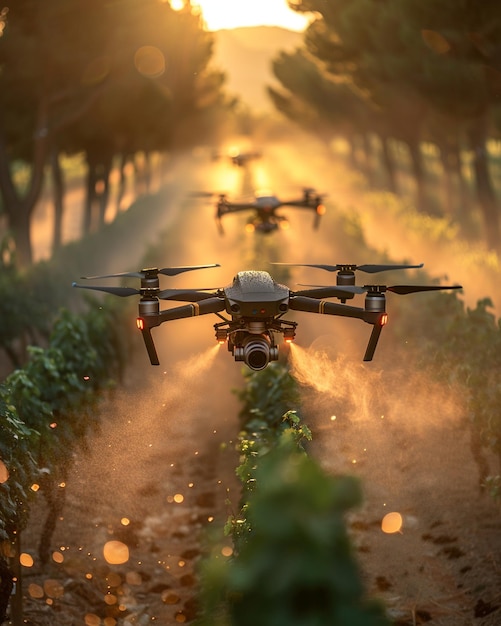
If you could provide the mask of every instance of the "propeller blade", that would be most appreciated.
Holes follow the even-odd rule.
[[[158,298],[164,300],[175,300],[189,302],[196,302],[214,297],[215,293],[206,293],[205,290],[197,289],[167,289],[159,292],[157,295]],[[212,292],[218,289],[216,288],[211,288]]]
[[[355,291],[345,287],[327,286],[315,286],[311,289],[302,290],[291,292],[291,295],[296,296],[304,296],[314,298],[326,298],[333,297],[342,298],[347,296],[352,293],[361,293],[364,291],[360,288],[362,291]]]
[[[174,276],[186,272],[201,269],[206,269],[211,268],[220,267],[220,264],[205,264],[207,265],[184,266],[178,267],[164,268],[159,270],[158,273],[168,276]]]
[[[403,295],[420,292],[441,290],[462,289],[462,286],[458,285],[450,286],[430,286],[408,285],[394,285],[396,286],[386,287],[387,290],[398,294]]]
[[[149,268],[141,270],[137,272],[126,272],[103,275],[91,276],[83,276],[80,278],[88,280],[108,278],[133,277],[136,278],[146,278],[147,273],[156,274],[160,274],[168,276],[175,276],[184,272],[209,268],[220,267],[220,264],[207,264],[209,265],[185,266],[164,268],[160,269],[154,268]]]
[[[361,265],[355,268],[366,273],[375,273],[384,271],[388,270],[409,269],[418,269],[423,267],[424,263],[416,265],[398,264],[391,264],[387,265],[381,264],[367,264]]]
[[[139,290],[133,288],[125,287],[112,287],[84,285],[76,284],[78,283],[74,282],[72,284],[73,287],[92,290],[105,292],[114,295],[122,297],[137,295],[141,293]]]
[[[275,265],[310,267],[321,269],[331,272],[338,271],[344,269],[359,270],[368,273],[375,273],[388,270],[421,268],[425,265],[422,263],[418,265],[392,264],[390,265],[366,264],[358,266],[353,264],[339,264],[335,265],[319,264],[284,263],[272,263]]]
[[[311,285],[299,284],[302,286],[309,286],[314,288],[309,294],[307,290],[293,293],[299,295],[310,295],[310,297],[342,297],[342,292],[357,294],[366,293],[371,291],[383,293],[389,291],[401,295],[429,291],[457,289],[462,289],[461,285],[447,286],[413,285],[396,285],[392,286],[376,285],[369,285],[359,286],[349,285],[336,287],[335,286]],[[337,290],[340,294],[339,296],[335,293]],[[331,296],[327,295],[332,292]]]

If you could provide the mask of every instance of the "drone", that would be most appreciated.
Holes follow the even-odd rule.
[[[253,201],[237,203],[229,202],[225,194],[220,194],[216,207],[216,222],[220,235],[224,234],[221,218],[227,214],[239,212],[250,211],[251,215],[246,226],[246,232],[258,232],[267,234],[282,228],[287,228],[289,224],[285,216],[277,214],[277,209],[284,206],[309,209],[314,213],[313,229],[317,229],[319,225],[321,216],[325,213],[326,209],[322,202],[324,196],[317,193],[311,188],[304,188],[302,197],[283,201],[266,191],[257,192]]]
[[[231,150],[227,156],[230,162],[234,165],[238,167],[242,167],[247,166],[250,161],[261,158],[262,154],[258,151],[240,152],[237,150]],[[218,150],[212,150],[212,160],[217,161],[223,156]]]
[[[86,277],[81,279],[132,277],[141,279],[140,288],[88,285],[73,283],[73,287],[95,290],[122,297],[139,295],[137,327],[141,332],[151,365],[160,365],[151,329],[169,321],[214,313],[221,321],[214,324],[215,336],[219,344],[225,344],[236,362],[243,362],[253,371],[263,370],[270,362],[278,360],[279,352],[276,336],[281,334],[285,343],[291,343],[295,338],[298,322],[283,318],[290,310],[359,319],[372,326],[363,361],[372,361],[382,329],[387,322],[385,291],[403,295],[417,292],[450,289],[461,289],[461,286],[369,285],[358,287],[354,285],[355,271],[374,273],[394,269],[419,268],[423,265],[308,265],[337,272],[341,285],[321,286],[295,291],[275,281],[268,272],[251,270],[237,272],[231,284],[221,288],[185,289],[159,289],[159,275],[174,276],[188,271],[217,267],[218,264],[205,265],[164,268],[147,268],[139,271]],[[360,293],[366,293],[364,307],[346,305],[346,300]],[[160,310],[160,300],[187,302],[181,306]],[[328,301],[328,298],[338,298],[342,303]],[[301,265],[284,263],[279,265]]]
[[[250,161],[261,158],[261,152],[233,152],[229,154],[229,158],[232,164],[238,167],[243,167],[247,165]]]

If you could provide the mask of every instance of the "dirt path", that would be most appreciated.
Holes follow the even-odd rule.
[[[39,596],[27,600],[27,612],[32,624],[106,626],[158,623],[189,623],[194,617],[197,566],[204,532],[227,519],[227,493],[235,501],[237,490],[233,474],[235,459],[230,443],[236,437],[238,404],[230,390],[242,383],[240,368],[226,351],[217,352],[213,337],[213,316],[163,325],[154,331],[161,362],[160,368],[151,368],[142,350],[129,370],[124,388],[102,409],[108,416],[101,435],[92,442],[90,454],[78,456],[67,490],[67,506],[55,536],[56,559],[46,571],[36,565],[26,571],[25,588]],[[495,626],[501,622],[500,511],[487,496],[480,496],[460,399],[413,367],[412,355],[401,354],[387,337],[382,338],[377,361],[361,364],[368,328],[355,320],[324,319],[302,314],[292,358],[294,372],[303,385],[304,417],[315,433],[312,453],[330,473],[354,473],[362,478],[365,496],[364,506],[350,515],[349,522],[369,593],[382,597],[400,626],[427,623],[438,626]],[[278,254],[283,261],[310,262],[368,262],[372,259],[354,259],[344,236],[333,228],[334,219],[327,214],[320,231],[313,233],[308,215],[291,214],[291,229],[266,242],[243,234],[238,221],[228,221],[225,238],[218,237],[213,219],[213,206],[186,200],[168,226],[179,235],[169,250],[159,251],[158,266],[218,262],[222,267],[171,279],[169,286],[222,286],[230,282],[234,272]],[[271,147],[252,168],[257,186],[272,187],[279,196],[308,184],[328,193],[335,207],[336,175],[318,152],[303,144],[300,150],[285,146]],[[195,186],[238,193],[240,181],[238,169],[202,161],[193,162],[194,173],[186,179],[186,194]],[[103,558],[103,547],[109,539],[126,542],[131,558],[123,565],[111,565]],[[386,513],[401,515],[401,532],[385,534],[380,527]],[[35,519],[24,549],[33,553],[38,526]],[[292,284],[313,278],[300,269],[292,275]]]

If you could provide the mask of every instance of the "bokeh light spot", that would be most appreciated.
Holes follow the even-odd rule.
[[[8,469],[2,460],[0,460],[0,484],[5,483],[9,478],[9,473]]]
[[[31,583],[28,588],[28,593],[30,597],[40,599],[44,597],[44,592],[43,588],[39,585],[34,583]]]
[[[180,601],[180,597],[176,594],[170,591],[164,591],[161,596],[162,602],[165,604],[171,605],[176,604]]]
[[[89,613],[85,615],[84,621],[86,626],[100,626],[101,621],[99,617],[95,614],[91,613]]]
[[[150,78],[155,78],[161,76],[165,71],[165,58],[162,52],[155,46],[143,46],[137,50],[134,56],[134,64],[139,73]]]
[[[106,594],[104,597],[104,601],[107,605],[111,606],[117,603],[117,596],[116,596],[113,594]]]
[[[142,584],[142,579],[141,575],[137,572],[131,571],[126,574],[126,580],[127,584],[133,586]]]
[[[57,551],[56,551],[52,553],[52,558],[55,563],[63,563],[64,559],[64,555]]]
[[[19,559],[21,565],[25,567],[31,567],[34,565],[34,561],[32,556],[30,554],[26,553],[21,553]]]
[[[106,561],[110,564],[121,564],[126,563],[129,559],[129,550],[126,544],[119,541],[113,540],[107,542],[104,546],[103,551],[103,555]]]
[[[63,596],[64,592],[64,588],[62,584],[58,580],[52,579],[47,579],[44,583],[44,590],[46,594],[50,598],[59,598]]]
[[[400,532],[403,524],[403,519],[400,513],[396,512],[390,512],[384,516],[381,526],[382,531],[389,534],[396,533]]]

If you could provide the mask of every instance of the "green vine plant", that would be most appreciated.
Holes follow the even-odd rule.
[[[228,517],[222,538],[212,544],[210,555],[202,562],[200,574],[201,585],[199,626],[323,626],[330,624],[361,626],[389,626],[383,605],[367,597],[344,518],[347,511],[361,503],[361,488],[358,480],[351,477],[330,476],[307,454],[306,447],[312,437],[310,429],[303,423],[297,409],[299,398],[298,387],[285,364],[275,363],[264,370],[248,374],[245,388],[237,392],[243,404],[240,416],[242,428],[238,442],[240,464],[236,469],[242,488],[239,510]]]

